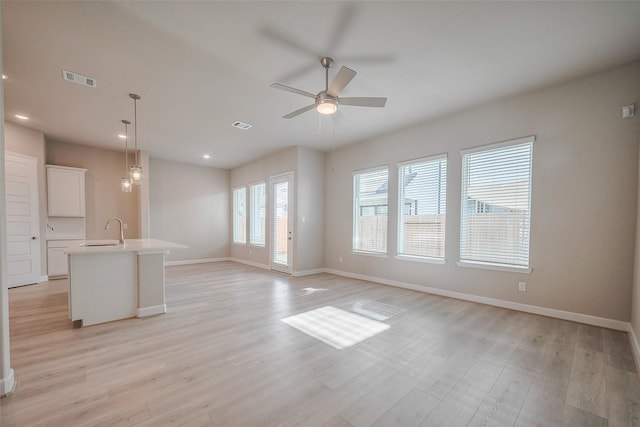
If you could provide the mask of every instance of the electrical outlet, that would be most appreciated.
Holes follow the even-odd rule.
[[[343,257],[342,256],[338,257],[339,264],[340,263],[344,262],[343,261]]]
[[[518,287],[519,291],[526,292],[526,282],[519,282]]]
[[[249,249],[249,255],[252,255],[252,251],[253,250]]]
[[[123,229],[128,229],[128,224],[126,223],[123,224]]]

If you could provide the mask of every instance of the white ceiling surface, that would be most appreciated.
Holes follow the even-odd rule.
[[[334,2],[66,2],[2,1],[2,26],[5,104],[5,119],[18,122],[13,115],[20,112],[32,118],[24,125],[40,130],[51,139],[123,150],[124,142],[115,136],[124,131],[120,119],[133,119],[133,102],[128,96],[132,91],[143,96],[138,105],[138,143],[154,157],[225,168],[231,168],[288,146],[303,145],[324,151],[491,100],[536,89],[640,59],[640,2]],[[275,81],[315,93],[324,88],[324,74],[317,55],[330,55],[336,60],[329,79],[342,64],[359,72],[342,96],[388,96],[385,109],[343,106],[337,121],[319,115],[313,110],[288,121],[281,116],[311,103],[311,99],[268,87]],[[96,89],[63,81],[62,68],[96,78]],[[248,132],[230,127],[236,119],[254,125]],[[209,153],[213,157],[205,162],[201,154]]]

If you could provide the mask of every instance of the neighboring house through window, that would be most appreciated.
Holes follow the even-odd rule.
[[[233,190],[233,242],[242,244],[246,243],[246,192],[246,187],[238,188]]]
[[[358,252],[386,254],[387,250],[387,224],[388,202],[388,169],[384,167],[353,174],[353,250]]]
[[[266,186],[264,182],[250,186],[250,244],[258,246],[265,246],[265,232],[266,190]]]
[[[445,252],[446,179],[447,165],[446,155],[405,162],[399,164],[399,199],[398,236],[398,255],[403,255],[444,260]]]
[[[472,264],[529,269],[529,262],[532,153],[534,136],[493,145],[462,151],[462,184],[460,246],[460,264]]]

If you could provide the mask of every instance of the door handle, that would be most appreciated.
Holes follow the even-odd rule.
[[[37,240],[38,237],[36,236],[32,236],[31,239],[33,240]]]

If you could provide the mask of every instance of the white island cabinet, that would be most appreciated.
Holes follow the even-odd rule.
[[[71,321],[81,321],[82,327],[131,317],[142,317],[166,313],[165,293],[164,258],[166,250],[188,248],[184,245],[153,239],[128,239],[122,246],[115,241],[89,241],[75,245],[66,249],[69,259],[69,309]]]

